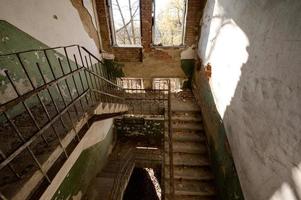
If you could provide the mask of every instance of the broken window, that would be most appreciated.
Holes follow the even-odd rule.
[[[111,15],[112,33],[112,37],[114,45],[119,46],[141,46],[141,32],[140,11],[140,7],[139,0],[110,0],[111,4],[110,9]]]
[[[181,89],[183,85],[183,80],[179,78],[154,78],[153,81],[153,89],[158,90],[164,90],[168,89],[169,84],[168,82],[170,81],[171,88],[171,92],[179,92],[183,90]]]
[[[153,9],[153,16],[154,20],[153,29],[153,41],[154,45],[163,46],[179,46],[184,45],[185,30],[186,16],[186,10],[187,0],[154,0]]]
[[[144,90],[144,86],[143,79],[141,78],[128,78],[122,77],[124,78],[120,78],[117,80],[117,84],[123,88],[127,90],[124,90],[128,93],[133,93],[133,92],[137,93],[141,93],[145,92]]]

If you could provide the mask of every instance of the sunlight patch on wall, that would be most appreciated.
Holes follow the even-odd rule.
[[[295,189],[300,199],[301,197],[301,162],[298,166],[292,169],[292,177],[295,185]]]
[[[279,189],[279,191],[278,189],[270,199],[271,200],[297,200],[297,199],[294,194],[292,189],[288,183],[283,183]]]
[[[211,87],[213,92],[217,108],[222,118],[228,105],[230,105],[232,97],[233,97],[236,90],[236,87],[240,79],[241,69],[248,59],[249,55],[246,48],[249,46],[249,41],[247,36],[233,20],[225,20],[219,29],[215,37],[215,40],[208,45],[211,46],[207,63],[210,63],[212,67],[212,78],[210,82]]]
[[[275,192],[270,199],[271,200],[297,200],[298,198],[296,197],[298,194],[299,199],[301,197],[301,162],[300,164],[292,169],[292,175],[293,183],[294,188],[290,187],[292,186],[287,183],[285,181],[277,191],[275,191]],[[295,195],[294,191],[295,191],[297,195]]]
[[[210,83],[213,95],[219,113],[223,118],[226,109],[235,93],[236,87],[240,79],[241,71],[242,66],[247,62],[249,55],[246,48],[249,46],[249,39],[245,33],[232,18],[226,18],[224,14],[225,10],[218,0],[214,1],[209,1],[206,6],[207,11],[203,17],[202,22],[201,39],[200,37],[198,53],[205,67],[209,62],[212,67],[212,76]]]

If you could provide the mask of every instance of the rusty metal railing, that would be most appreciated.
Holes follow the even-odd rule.
[[[43,181],[50,184],[56,173],[53,172],[53,165],[57,169],[70,155],[75,144],[79,142],[81,138],[80,131],[84,126],[88,126],[88,120],[87,113],[91,111],[101,103],[112,103],[125,104],[124,89],[116,84],[116,78],[100,60],[86,49],[77,45],[43,49],[39,49],[0,55],[0,64],[8,63],[10,68],[4,70],[5,76],[4,80],[5,86],[10,89],[10,99],[1,99],[0,112],[0,198],[11,199],[15,193],[19,184],[14,184],[19,181],[23,182],[31,181],[31,186],[26,193],[28,198],[34,194],[31,190],[36,190]],[[31,178],[37,171],[41,172],[35,177],[35,183]]]
[[[169,188],[169,193],[172,200],[174,196],[174,176],[173,157],[173,153],[171,113],[171,84],[170,79],[158,79],[154,82],[152,82],[152,79],[132,78],[126,78],[124,79],[118,80],[120,86],[124,87],[125,93],[125,101],[129,108],[128,115],[137,117],[137,116],[146,118],[147,117],[163,118],[165,123],[164,128],[164,139],[163,150],[166,142],[168,148],[162,151],[163,162],[162,163],[162,194],[165,195],[165,181],[168,180]],[[169,159],[168,161],[169,165],[169,177],[167,180],[165,176],[166,157],[165,150],[167,150]],[[145,88],[144,82],[148,82],[148,85],[152,88]]]
[[[135,164],[134,151],[134,149],[133,148],[129,148],[124,154],[119,154],[116,159],[119,163],[118,164],[118,169],[119,173],[117,175],[114,179],[113,189],[112,190],[110,195],[110,199],[122,199],[122,194],[123,194],[122,190],[127,180],[130,176]]]
[[[139,116],[144,117],[142,116],[153,117],[163,117],[165,110],[165,104],[167,104],[168,96],[168,85],[163,84],[156,88],[149,87],[144,89],[144,83],[147,82],[151,86],[152,79],[132,78],[122,78],[118,80],[118,84],[123,88],[125,92],[124,97],[129,109],[127,113],[128,115],[132,115],[137,117]]]

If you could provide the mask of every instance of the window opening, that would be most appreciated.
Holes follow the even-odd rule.
[[[141,30],[140,9],[140,5],[139,0],[110,0],[111,4],[110,8],[111,16],[112,34],[113,44],[122,47],[141,46]]]
[[[180,46],[184,44],[186,21],[187,0],[154,0],[153,11],[154,22],[153,25],[153,41],[154,45],[161,46]]]

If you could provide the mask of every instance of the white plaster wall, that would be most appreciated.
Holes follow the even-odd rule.
[[[298,195],[300,199],[301,177],[300,173],[301,153],[301,13],[301,0],[245,0],[241,1],[231,0],[208,0],[203,18],[201,22],[202,29],[198,49],[199,56],[205,65],[209,62],[212,66],[212,76],[210,84],[218,111],[223,119],[244,194],[247,200],[263,200],[270,199],[277,200],[296,199]]]
[[[95,43],[92,38],[91,39],[86,31],[85,31],[77,10],[72,5],[70,0],[0,0],[0,19],[5,20],[37,39],[41,41],[50,47],[71,45],[72,44],[78,44],[85,47],[95,55],[99,56],[99,52]],[[95,24],[95,18],[94,13],[92,10],[92,0],[85,0],[84,2]],[[58,19],[53,18],[55,14]]]

